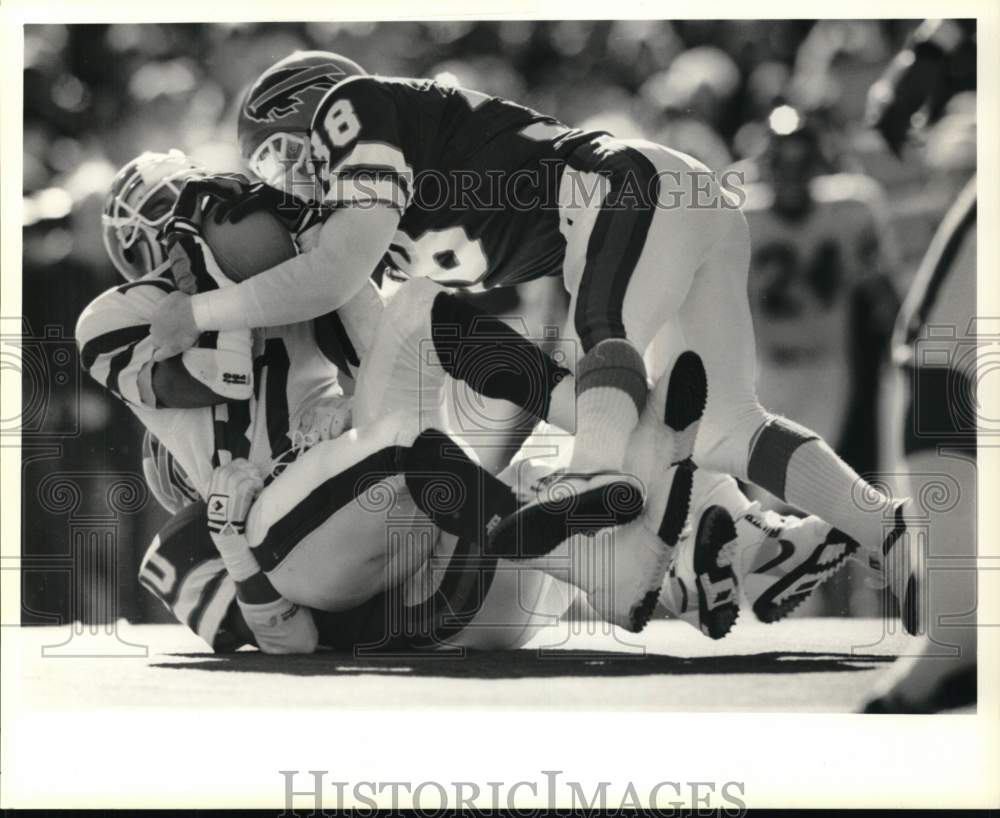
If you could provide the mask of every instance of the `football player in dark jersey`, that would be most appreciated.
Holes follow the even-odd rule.
[[[583,349],[576,371],[576,445],[569,469],[538,485],[534,498],[491,528],[497,547],[513,547],[521,531],[551,531],[553,548],[567,533],[551,520],[582,525],[594,515],[622,524],[639,515],[645,491],[636,477],[624,473],[624,451],[650,393],[642,353],[662,329],[669,333],[673,355],[689,347],[703,359],[707,375],[683,384],[661,417],[678,439],[678,459],[755,482],[787,502],[818,515],[860,542],[874,568],[899,563],[889,578],[904,608],[914,585],[906,560],[886,560],[906,534],[903,504],[863,481],[813,432],[763,409],[756,397],[753,329],[746,294],[750,239],[738,200],[704,165],[683,154],[643,140],[617,140],[605,133],[584,133],[515,103],[431,81],[361,75],[354,63],[325,52],[295,54],[267,70],[250,89],[241,113],[241,149],[256,175],[300,199],[315,199],[332,209],[315,248],[221,293],[171,296],[153,319],[152,334],[163,358],[187,348],[202,331],[279,324],[327,313],[351,297],[387,252],[404,273],[459,287],[510,285],[560,273],[571,296],[572,320]],[[674,470],[679,491],[690,491],[689,468]],[[183,250],[185,226],[175,219],[172,241]]]

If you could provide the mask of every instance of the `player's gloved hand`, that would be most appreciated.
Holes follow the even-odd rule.
[[[183,186],[171,212],[171,216],[161,229],[161,239],[168,239],[171,234],[180,231],[189,231],[197,234],[204,220],[204,216],[213,206],[226,204],[244,197],[253,185],[247,177],[241,174],[216,174],[216,175],[188,180]]]
[[[199,291],[199,282],[204,280],[206,269],[202,249],[194,234],[174,233],[170,240],[166,242],[168,258],[170,262],[170,272],[175,284],[180,291],[189,295],[193,295]]]
[[[305,202],[290,194],[260,182],[249,187],[240,195],[219,204],[213,212],[213,219],[220,224],[224,222],[235,224],[257,211],[266,211],[280,219],[289,231],[296,234],[321,221],[330,210],[319,205]]]
[[[308,448],[320,442],[336,438],[352,427],[352,397],[342,395],[318,400],[302,412],[296,428],[293,432],[293,444],[297,442],[304,448]]]
[[[206,212],[213,207],[240,198],[250,187],[250,181],[240,174],[220,174],[215,176],[190,180],[186,182],[180,193],[169,218],[160,230],[159,238],[166,248],[171,264],[171,273],[177,287],[183,292],[190,294],[215,288],[211,277],[206,275],[207,265],[204,256],[209,252],[204,244],[198,241]]]
[[[201,334],[195,322],[190,296],[182,292],[172,292],[158,304],[151,320],[150,333],[154,348],[153,361],[167,360],[195,346]]]
[[[259,469],[244,458],[239,458],[215,470],[210,481],[207,502],[207,517],[209,530],[216,535],[227,536],[236,534],[241,535],[245,532],[247,516],[254,502],[263,488],[263,478]]]

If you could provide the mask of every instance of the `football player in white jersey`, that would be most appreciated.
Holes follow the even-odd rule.
[[[207,335],[196,348],[168,361],[153,362],[148,339],[150,308],[175,289],[157,233],[186,180],[205,178],[205,172],[174,150],[168,154],[144,154],[124,167],[115,179],[104,216],[105,243],[113,263],[130,282],[102,293],[83,311],[76,328],[82,363],[91,376],[125,402],[147,428],[142,466],[155,495],[175,515],[150,546],[140,566],[140,582],[213,648],[226,651],[250,640],[269,653],[304,652],[316,648],[323,624],[325,643],[339,644],[326,613],[352,608],[422,571],[442,535],[409,500],[394,458],[400,450],[395,418],[333,442],[350,423],[350,409],[337,383],[337,369],[320,349],[317,336],[331,322],[339,322],[340,360],[357,363],[378,320],[382,302],[372,287],[317,327],[312,322],[251,333],[243,331]],[[540,573],[524,569],[514,596],[500,579],[492,598],[508,600],[510,612],[526,628],[530,621],[514,602],[531,603],[553,584]],[[198,288],[230,284],[203,245],[204,261]],[[496,621],[504,611],[488,600],[482,605]],[[243,528],[255,498],[250,542]],[[387,528],[394,528],[403,544],[387,539]],[[306,229],[307,216],[291,228]],[[323,440],[337,443],[334,451],[323,446]]]
[[[114,265],[129,282],[102,293],[81,313],[76,331],[82,366],[94,379],[125,402],[171,459],[157,457],[152,442],[143,466],[149,479],[152,465],[167,463],[186,479],[187,494],[208,500],[215,470],[238,457],[268,467],[295,453],[295,435],[330,436],[336,433],[343,400],[336,369],[317,346],[312,323],[275,328],[252,334],[243,330],[206,335],[195,348],[172,360],[153,362],[148,322],[156,303],[176,289],[157,232],[170,213],[185,180],[205,178],[206,173],[177,150],[166,154],[146,153],[126,165],[114,179],[103,218],[105,246]],[[220,559],[180,576],[154,547],[143,564],[141,578],[172,606],[182,621],[197,621],[205,633],[215,632],[237,593],[246,622],[263,627],[279,611],[292,647],[300,647],[310,639],[311,626],[295,605],[284,602],[248,558],[225,583]],[[226,286],[229,282],[213,264],[206,266],[200,286]],[[379,296],[373,289],[363,291],[356,303],[360,307]],[[366,336],[360,324],[350,327],[359,346]],[[267,644],[267,633],[257,633],[259,643]]]
[[[904,504],[858,477],[816,433],[764,410],[756,397],[754,336],[745,289],[750,250],[747,227],[734,195],[692,158],[649,142],[616,140],[606,134],[586,134],[510,102],[426,81],[358,75],[357,65],[329,53],[311,52],[287,58],[263,74],[250,90],[240,115],[242,152],[261,178],[305,199],[318,195],[335,209],[323,226],[317,248],[219,294],[175,295],[159,306],[151,328],[160,358],[189,349],[202,332],[303,320],[347,302],[386,252],[408,273],[455,286],[514,284],[544,275],[562,274],[572,297],[572,312],[584,353],[576,372],[577,441],[569,471],[540,484],[529,502],[511,512],[493,530],[491,539],[503,549],[527,529],[554,548],[573,524],[579,531],[611,510],[619,523],[641,514],[641,482],[622,470],[628,444],[650,390],[641,352],[666,325],[673,354],[688,347],[704,360],[708,381],[707,407],[699,435],[685,438],[696,450],[678,452],[703,467],[753,482],[794,506],[820,515],[859,542],[871,567],[887,571],[909,630],[916,630],[918,580],[896,544],[907,539]],[[687,428],[696,394],[678,399],[677,428]],[[499,180],[502,199],[492,198],[480,185]],[[655,562],[648,564],[647,589],[659,585]],[[179,231],[172,240],[182,249],[187,238]],[[460,184],[472,175],[473,193]]]

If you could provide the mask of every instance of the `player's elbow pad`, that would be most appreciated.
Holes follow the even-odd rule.
[[[247,400],[253,395],[253,363],[251,351],[251,338],[249,330],[234,330],[219,333],[217,345],[215,349],[196,347],[185,351],[182,356],[183,365],[188,373],[218,396],[226,400]]]
[[[246,622],[254,634],[258,646],[265,654],[298,654],[315,652],[318,642],[318,632],[311,613],[308,609],[291,603],[284,599],[280,599],[264,604],[251,604],[237,600]]]

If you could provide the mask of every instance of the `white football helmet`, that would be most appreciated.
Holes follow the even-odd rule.
[[[189,179],[207,176],[207,171],[175,148],[167,153],[145,152],[124,166],[115,177],[107,197],[102,218],[103,237],[106,250],[113,264],[124,278],[131,281],[149,274],[163,272],[169,265],[165,251],[158,239],[158,231],[169,217],[183,185]]]

